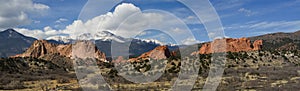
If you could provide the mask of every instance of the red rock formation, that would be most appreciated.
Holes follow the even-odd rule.
[[[83,58],[81,59],[90,58],[94,58],[98,59],[102,61],[106,61],[105,58],[106,58],[104,53],[101,52],[97,49],[96,44],[95,46],[92,42],[88,41],[77,41],[76,43],[72,45],[72,57]]]
[[[95,48],[92,51],[93,54],[90,54],[97,59],[101,60],[105,60],[105,54],[99,51],[94,44],[85,42],[84,41],[78,42],[73,45],[71,44],[63,45],[50,43],[45,40],[36,40],[31,46],[31,47],[26,50],[23,54],[19,54],[13,57],[32,57],[39,58],[45,56],[43,55],[59,54],[61,56],[68,57],[70,58],[75,55],[76,56],[80,55],[78,54],[90,55],[88,54],[83,51],[87,49],[81,49],[78,47],[86,48],[88,47],[78,46],[79,45],[83,44],[90,45],[91,48]],[[75,52],[78,51],[80,52]],[[79,48],[76,48],[77,47]]]
[[[166,59],[170,57],[171,56],[171,52],[170,54],[169,50],[167,46],[159,46],[154,49],[150,51],[145,53],[138,57],[139,58],[148,58],[159,59],[157,60],[162,59]]]
[[[31,46],[31,47],[26,50],[23,54],[19,54],[14,57],[33,57],[37,58],[46,55],[44,54],[49,54],[47,53],[52,54],[59,53],[57,49],[56,50],[56,46],[59,46],[56,44],[49,43],[45,40],[36,40]]]
[[[261,50],[262,42],[262,40],[256,40],[252,46],[250,39],[246,38],[234,39],[230,38],[227,38],[223,39],[217,39],[212,42],[203,44],[202,46],[196,54],[205,54],[221,52],[233,52],[248,51],[252,51]],[[196,53],[191,53],[194,54]]]
[[[253,50],[261,50],[262,49],[263,41],[261,40],[255,40],[253,44],[253,48],[254,46]]]
[[[136,58],[129,59],[130,62],[137,61],[139,59],[150,58],[158,60],[162,59],[166,59],[170,57],[171,55],[170,50],[169,52],[168,46],[164,45],[166,46],[159,46],[152,50],[143,54],[140,56]]]

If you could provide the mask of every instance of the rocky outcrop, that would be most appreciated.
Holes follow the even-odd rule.
[[[169,52],[168,46],[164,45],[166,46],[159,46],[150,51],[149,51],[145,53],[144,53],[138,57],[136,58],[129,59],[130,62],[139,60],[140,59],[150,58],[158,60],[165,59],[169,58],[171,55],[170,50]]]
[[[31,47],[26,50],[23,54],[19,54],[13,57],[28,57],[41,58],[47,55],[47,56],[52,55],[59,55],[65,57],[71,58],[74,56],[79,56],[80,54],[85,55],[93,55],[90,57],[93,57],[100,60],[105,60],[106,58],[104,53],[99,51],[94,44],[83,41],[76,42],[76,43],[72,45],[72,44],[63,45],[61,44],[57,44],[49,43],[48,41],[44,40],[36,40],[31,46]],[[89,54],[85,52],[87,47],[82,46],[85,45],[89,45],[90,49],[92,48],[94,50],[89,50],[94,54]]]
[[[106,61],[105,58],[106,58],[104,53],[98,50],[98,49],[95,44],[89,41],[77,41],[76,43],[72,45],[72,57],[81,58],[83,59],[88,58],[94,58],[98,59],[102,61]]]
[[[211,53],[226,52],[233,52],[248,51],[252,51],[261,50],[262,44],[262,40],[256,40],[252,45],[250,39],[248,38],[232,39],[234,38],[227,38],[223,39],[217,39],[212,42],[207,43],[203,44],[201,48],[200,48],[198,52],[192,54],[207,54]]]
[[[148,58],[159,59],[157,60],[162,59],[166,59],[170,57],[171,55],[171,54],[167,46],[159,46],[154,49],[150,51],[145,53],[138,57],[139,58]]]
[[[262,49],[263,41],[261,40],[255,40],[253,44],[253,48],[254,46],[253,50],[261,50]]]
[[[50,43],[49,43],[45,40],[36,40],[23,54],[19,54],[14,57],[31,57],[38,58],[47,54],[54,54],[59,53],[56,47],[58,46],[58,45]],[[63,55],[62,53],[61,55]]]

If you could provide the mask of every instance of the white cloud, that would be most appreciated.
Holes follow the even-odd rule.
[[[247,16],[251,16],[256,14],[256,12],[254,12],[248,9],[242,8],[241,7],[238,11],[245,14]]]
[[[43,4],[35,3],[34,2],[33,7],[34,9],[41,10],[46,10],[50,8],[49,6]]]
[[[56,36],[62,34],[64,34],[59,30],[60,31],[52,29],[52,28],[48,26],[46,27],[42,30],[34,29],[36,30],[31,30],[23,28],[15,28],[16,31],[21,33],[27,36],[33,37],[39,39],[45,39],[52,36]]]
[[[180,41],[191,36],[185,36],[185,31],[189,31],[184,27],[187,27],[180,24],[184,22],[177,21],[173,18],[169,18],[172,16],[162,13],[158,12],[142,12],[141,9],[132,4],[128,3],[124,3],[119,5],[115,8],[114,12],[109,12],[105,14],[101,15],[98,16],[84,22],[81,20],[76,20],[71,24],[65,27],[65,29],[59,30],[55,30],[50,27],[46,27],[42,30],[31,30],[33,31],[26,29],[16,29],[20,32],[28,36],[29,36],[41,39],[45,39],[52,36],[63,35],[68,34],[66,35],[70,35],[71,38],[76,39],[76,37],[84,33],[89,33],[94,34],[101,31],[109,31],[123,37],[128,37],[132,38],[139,34],[138,31],[144,28],[149,28],[147,27],[155,26],[159,27],[164,30],[171,32],[172,33],[169,33],[176,37],[174,38]],[[57,21],[58,22],[66,21],[66,20],[62,18]],[[123,26],[117,31],[117,29],[122,22]],[[132,19],[128,20],[128,17],[133,14],[135,15],[130,17]],[[124,22],[122,21],[127,20],[129,21]]]
[[[273,22],[261,22],[248,25],[249,28],[254,29],[261,29],[276,28],[287,28],[298,27],[300,25],[300,21],[275,21]]]
[[[195,16],[189,16],[185,18],[184,21],[185,23],[190,24],[201,24],[200,20]]]
[[[79,35],[83,33],[91,33],[93,34],[98,32],[99,31],[111,31],[116,30],[119,24],[123,21],[130,15],[136,12],[141,12],[141,10],[137,7],[132,4],[129,4],[125,3],[120,5],[119,5],[115,8],[114,12],[109,12],[103,15],[98,16],[91,19],[86,22],[79,20],[74,21],[72,24],[67,26],[65,30],[63,30],[64,33],[69,34],[70,34],[72,38],[74,38]],[[137,17],[137,19],[141,19],[143,17]],[[126,35],[119,35],[124,37]]]
[[[253,22],[245,24],[234,24],[225,28],[230,29],[245,29],[256,30],[271,29],[291,29],[289,28],[295,29],[300,28],[300,21],[268,21],[270,22],[266,21],[261,21],[263,22]]]
[[[59,19],[54,22],[57,23],[62,23],[68,21],[68,19],[63,18],[59,18]]]
[[[65,27],[65,25],[68,20],[68,19],[63,18],[59,18],[59,19],[55,21],[55,23],[54,28],[59,29],[64,29]]]
[[[182,40],[182,43],[185,45],[190,45],[198,43],[201,43],[201,41],[197,40],[194,38],[190,38],[192,37]]]
[[[243,5],[249,1],[252,1],[250,0],[210,0],[214,3],[212,3],[216,9],[222,11],[220,10],[225,10],[239,7]]]
[[[50,8],[49,6],[43,4],[35,3],[31,0],[1,0],[0,3],[0,28],[10,28],[15,27],[19,25],[24,25],[29,24],[33,21],[28,17],[28,14],[32,13],[37,14]]]

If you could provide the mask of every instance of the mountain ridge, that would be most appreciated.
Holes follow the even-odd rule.
[[[0,34],[0,57],[4,57],[13,56],[13,55],[21,53],[27,49],[36,39],[31,37],[28,37],[18,32],[13,29],[6,29],[8,30],[1,31]]]
[[[286,33],[282,32],[273,33],[262,35],[257,36],[249,37],[251,41],[253,41],[259,39],[263,40],[264,42],[263,41],[264,46],[261,48],[264,50],[281,50],[296,49],[294,48],[287,48],[293,45],[297,47],[295,48],[299,50],[300,42],[300,30],[298,30],[298,31]]]

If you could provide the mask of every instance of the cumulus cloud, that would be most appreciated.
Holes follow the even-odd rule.
[[[62,31],[65,33],[70,34],[71,37],[74,38],[79,35],[83,33],[89,33],[94,34],[98,32],[99,31],[111,31],[111,32],[117,29],[121,22],[125,20],[127,17],[136,12],[141,12],[141,10],[137,7],[132,4],[124,3],[119,5],[115,8],[114,12],[109,12],[103,15],[98,16],[91,19],[86,22],[84,22],[81,20],[77,20],[72,23],[72,24],[67,26],[65,30]],[[124,37],[126,36],[124,35],[119,35]],[[142,17],[138,17],[136,18],[140,18]]]
[[[46,5],[38,3],[31,2],[33,1],[31,0],[0,0],[0,28],[8,28],[15,27],[19,25],[24,25],[29,24],[33,21],[27,16],[31,13],[33,13],[38,14],[38,13],[49,9],[50,7]]]
[[[155,26],[167,31],[171,32],[176,39],[180,41],[189,37],[191,36],[184,36],[185,31],[188,31],[188,28],[184,28],[187,26],[182,25],[180,21],[176,21],[176,19],[172,18],[169,17],[173,17],[164,13],[158,12],[142,12],[141,9],[132,4],[128,3],[123,3],[119,5],[118,5],[113,12],[109,12],[105,14],[95,17],[85,22],[81,20],[76,20],[71,24],[65,27],[65,29],[59,30],[55,30],[50,27],[46,27],[42,30],[40,30],[16,29],[20,32],[28,36],[29,36],[41,39],[45,39],[52,36],[63,35],[69,35],[70,37],[71,38],[76,39],[76,37],[80,35],[85,33],[96,34],[97,32],[104,31],[109,31],[114,33],[120,36],[128,38],[132,38],[139,34],[139,32],[137,31],[147,28]],[[65,19],[60,19],[56,22],[61,22],[66,21]],[[120,28],[119,25],[123,25]],[[134,16],[131,15],[134,14]]]

